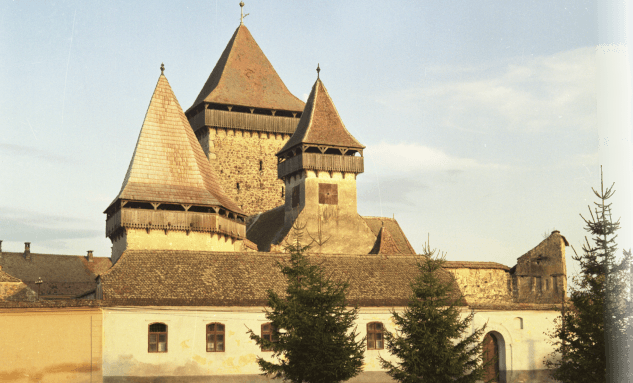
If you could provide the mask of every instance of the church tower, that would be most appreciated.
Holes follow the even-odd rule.
[[[107,209],[106,234],[112,241],[112,262],[116,262],[125,250],[187,250],[210,251],[243,251],[251,243],[245,239],[245,214],[224,192],[208,160],[204,154],[163,72],[165,67],[161,65],[161,74],[148,108],[131,161],[119,194]]]
[[[281,79],[258,45],[245,25],[240,23],[192,106],[186,111],[186,115],[206,155],[219,176],[219,180],[226,193],[248,215],[268,210],[283,204],[285,190],[282,182],[277,180],[275,154],[294,132],[305,104],[289,92]]]
[[[374,245],[377,238],[357,212],[356,176],[364,171],[363,145],[356,140],[346,129],[322,81],[318,77],[307,100],[306,106],[294,134],[278,153],[278,177],[283,180],[287,191],[284,212],[284,229],[292,236],[292,226],[303,230],[304,238],[307,242],[312,242],[312,251],[326,253],[345,253],[368,254]]]

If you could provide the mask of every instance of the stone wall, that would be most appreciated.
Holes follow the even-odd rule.
[[[508,303],[512,302],[511,285],[511,279],[508,271],[501,269],[463,268],[445,268],[454,276],[466,299],[469,304],[485,304]]]
[[[199,141],[205,153],[208,157],[218,176],[225,193],[241,207],[248,216],[269,210],[284,203],[284,186],[282,181],[277,179],[277,159],[276,154],[290,137],[289,134],[274,133],[217,128],[200,128],[196,133]]]

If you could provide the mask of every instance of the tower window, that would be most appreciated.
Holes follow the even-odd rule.
[[[263,162],[261,159],[259,162],[259,170],[262,171],[263,169]]]
[[[338,193],[337,184],[333,184],[319,183],[319,204],[323,204],[338,205]]]
[[[236,190],[239,191],[240,189],[240,184],[238,181],[236,184]]]
[[[292,192],[291,205],[293,208],[299,206],[300,200],[300,185],[293,187]]]
[[[282,185],[281,190],[281,198],[284,198],[285,194],[284,193],[284,188]]]

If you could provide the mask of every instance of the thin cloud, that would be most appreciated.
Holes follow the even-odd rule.
[[[474,169],[499,169],[505,166],[494,164],[483,164],[471,158],[463,158],[452,156],[439,149],[425,146],[415,143],[404,143],[394,144],[382,142],[376,145],[369,146],[366,150],[371,153],[371,157],[370,161],[367,165],[374,167],[379,174],[385,172],[394,173],[416,173],[443,172],[458,173],[465,170]]]
[[[43,160],[61,163],[69,164],[75,162],[69,157],[63,156],[44,150],[33,147],[26,146],[13,144],[0,143],[0,154],[4,153],[13,156],[22,156],[41,159]]]
[[[427,121],[441,127],[474,132],[489,133],[501,130],[540,133],[554,130],[571,129],[595,130],[597,122],[595,83],[595,52],[593,48],[580,48],[570,51],[560,52],[550,56],[535,57],[522,64],[508,64],[495,72],[474,70],[470,68],[452,68],[455,74],[452,78],[446,74],[446,68],[440,71],[441,75],[416,87],[396,92],[379,101],[393,109],[415,110],[426,116],[437,116],[434,121]]]

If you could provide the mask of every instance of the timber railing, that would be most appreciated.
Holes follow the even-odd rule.
[[[202,126],[209,126],[223,128],[280,133],[292,135],[296,129],[299,118],[276,116],[225,111],[212,109],[206,109],[204,113],[199,113],[190,119],[190,125],[195,132]]]
[[[313,153],[301,153],[278,164],[278,177],[284,177],[302,169],[310,170],[329,171],[334,171],[348,173],[360,173],[364,172],[364,158],[362,157]]]
[[[245,238],[245,226],[244,224],[213,213],[207,213],[183,211],[156,210],[142,209],[134,209],[122,208],[110,216],[106,223],[106,235],[108,237],[118,229],[123,227],[127,228],[148,229],[173,230],[207,232],[215,232],[228,235],[239,238]]]

